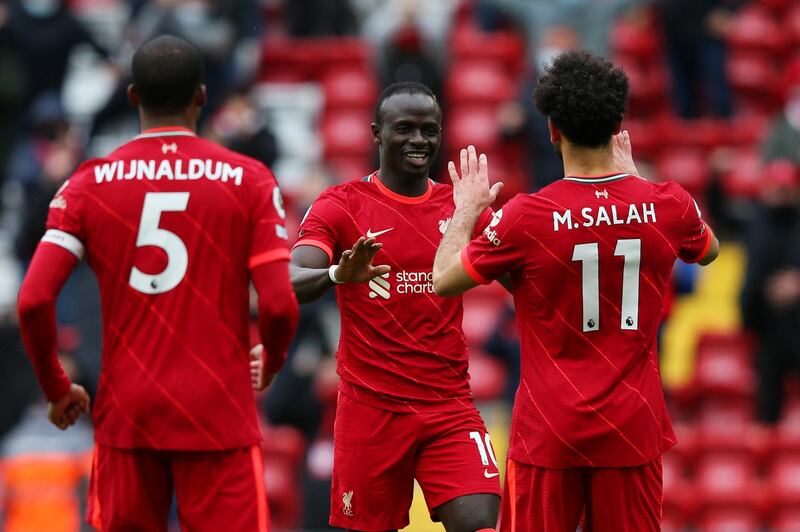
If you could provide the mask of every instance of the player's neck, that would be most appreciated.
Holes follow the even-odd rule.
[[[416,197],[424,195],[427,191],[429,187],[427,176],[421,177],[397,174],[380,167],[377,174],[382,184],[391,191],[397,194],[408,197]]]
[[[152,129],[169,127],[184,128],[196,132],[197,126],[196,119],[192,117],[183,115],[151,116],[144,112],[140,112],[140,125],[141,131],[146,131]]]
[[[597,148],[593,148],[577,147],[564,141],[561,146],[564,165],[564,176],[587,176],[612,174],[618,172],[613,156],[612,150],[610,145]]]

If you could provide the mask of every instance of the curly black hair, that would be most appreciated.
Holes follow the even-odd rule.
[[[583,51],[569,51],[561,54],[544,70],[534,91],[534,97],[537,108],[546,116],[552,120],[554,124],[571,143],[582,147],[595,148],[607,144],[616,127],[621,123],[626,105],[628,93],[628,78],[622,70],[602,58]]]

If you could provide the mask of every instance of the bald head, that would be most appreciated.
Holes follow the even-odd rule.
[[[138,104],[150,114],[157,116],[180,114],[194,104],[196,95],[203,81],[203,60],[197,49],[185,40],[172,36],[160,36],[145,43],[135,53],[132,63],[133,86],[138,96]]]

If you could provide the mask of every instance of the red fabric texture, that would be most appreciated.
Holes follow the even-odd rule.
[[[58,360],[57,343],[56,300],[70,273],[78,263],[76,256],[63,248],[49,243],[42,243],[37,247],[20,289],[18,297],[18,309],[21,335],[41,387],[48,401],[55,402],[69,391],[71,382]]]

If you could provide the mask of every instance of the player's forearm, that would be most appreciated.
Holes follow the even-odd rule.
[[[460,252],[468,244],[477,222],[481,211],[476,209],[463,209],[457,208],[449,225],[439,245],[435,258],[433,272],[433,281],[437,295],[452,295],[454,267],[460,263]]]
[[[302,304],[311,302],[321,297],[330,287],[334,285],[329,276],[328,268],[304,268],[294,264],[290,264],[291,283],[298,301]]]
[[[20,331],[24,345],[33,365],[38,381],[48,401],[55,402],[66,394],[70,389],[71,381],[63,369],[58,358],[57,347],[56,298],[77,261],[69,252],[50,245],[40,245],[33,258],[18,295],[18,308]]]
[[[294,337],[299,319],[299,308],[296,299],[289,292],[283,300],[284,304],[276,308],[273,304],[272,308],[260,308],[260,333],[266,354],[265,361],[265,373],[275,373],[282,367],[286,360],[289,347]]]

